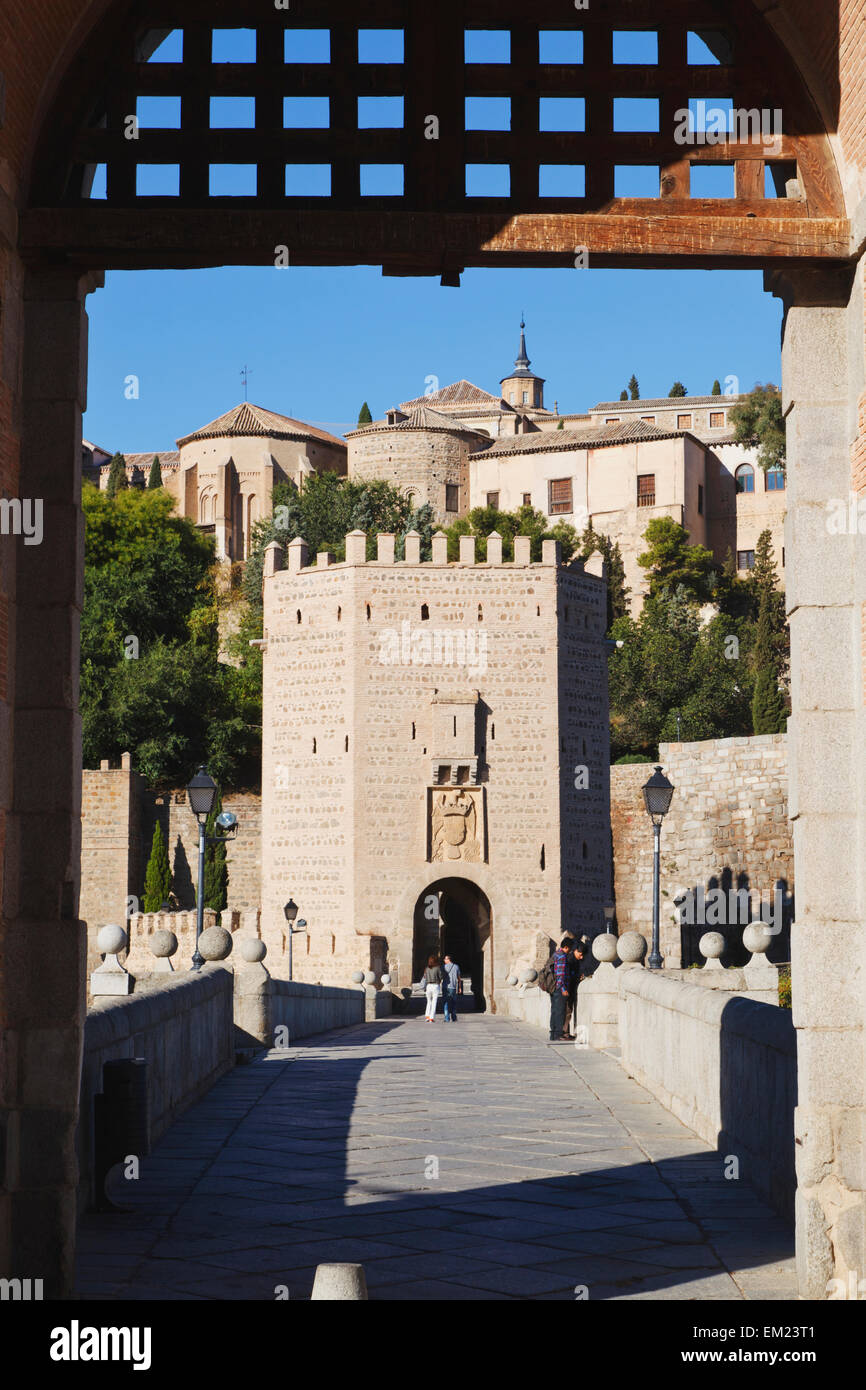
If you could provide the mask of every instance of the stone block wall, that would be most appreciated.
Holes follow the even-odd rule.
[[[194,907],[198,856],[198,825],[189,808],[185,789],[175,789],[157,797],[152,793],[143,793],[141,816],[141,880],[134,891],[141,894],[144,884],[144,874],[149,857],[155,821],[160,820],[168,851],[173,877],[173,890],[182,907]],[[260,796],[257,792],[232,792],[223,797],[223,809],[234,813],[238,819],[238,833],[227,845],[228,882],[228,907],[243,911],[256,909],[259,905],[261,887]]]
[[[144,868],[141,857],[141,806],[143,782],[140,776],[132,770],[129,755],[124,754],[120,768],[110,769],[106,760],[99,770],[85,769],[82,774],[82,832],[80,916],[88,925],[88,975],[100,962],[94,938],[100,927],[110,922],[123,925],[127,914],[127,898],[141,892]]]
[[[786,921],[791,917],[794,882],[793,843],[787,801],[787,735],[781,734],[660,745],[659,757],[664,771],[676,789],[661,831],[661,950],[667,966],[692,965],[692,959],[681,959],[681,932],[674,898],[695,888],[750,889],[756,902],[760,892],[768,903],[777,881],[784,882]],[[640,789],[652,771],[650,763],[611,767],[611,816],[618,931],[639,930],[650,940],[652,929],[653,834]],[[697,938],[703,929],[728,931],[729,945],[741,942],[741,930],[721,924],[694,928]]]
[[[416,507],[429,501],[437,522],[448,525],[469,510],[469,450],[480,443],[477,435],[463,433],[456,423],[453,432],[442,429],[412,429],[401,426],[368,429],[349,435],[349,475],[356,480],[373,480],[386,479],[401,490],[414,495]],[[459,488],[459,511],[446,511],[446,487],[449,483]]]

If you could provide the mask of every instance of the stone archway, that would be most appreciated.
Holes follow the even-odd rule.
[[[447,953],[459,965],[467,990],[471,989],[477,1011],[488,1008],[493,995],[494,963],[493,915],[489,899],[477,884],[467,878],[444,877],[433,880],[419,896],[413,914],[413,979],[419,979],[430,953],[442,957]]]

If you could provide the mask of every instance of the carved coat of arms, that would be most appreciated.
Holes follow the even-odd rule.
[[[477,808],[473,795],[462,789],[442,791],[434,794],[432,809],[432,850],[431,857],[433,861],[452,861],[479,862],[481,857],[477,831]]]

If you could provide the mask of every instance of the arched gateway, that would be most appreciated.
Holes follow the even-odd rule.
[[[456,878],[441,878],[431,883],[416,901],[413,919],[413,980],[419,980],[429,955],[435,953],[441,958],[447,953],[459,965],[467,994],[470,990],[477,1009],[482,1010],[489,1006],[493,977],[493,926],[491,905],[485,893],[471,880]]]
[[[44,1253],[47,1297],[70,1290],[76,1197],[74,1149],[84,1014],[84,926],[78,919],[81,790],[77,682],[82,565],[79,493],[82,413],[86,390],[86,296],[105,269],[231,264],[376,264],[389,274],[436,273],[453,285],[466,265],[752,267],[770,272],[769,287],[784,298],[783,384],[788,421],[788,529],[794,718],[790,735],[799,925],[792,952],[799,1063],[798,1149],[800,1290],[808,1298],[827,1297],[827,1273],[866,1268],[866,1195],[856,1147],[866,1113],[863,1087],[866,707],[861,619],[866,600],[861,511],[866,489],[866,392],[863,261],[866,250],[866,65],[860,0],[815,5],[813,0],[617,0],[580,10],[543,0],[530,10],[517,0],[423,5],[360,0],[280,7],[218,0],[33,0],[0,10],[0,68],[7,76],[0,142],[0,303],[0,465],[3,496],[42,499],[47,547],[3,543],[0,571],[0,815],[3,1054],[29,1061],[7,1069],[2,1083],[8,1135],[0,1275],[29,1273],[32,1250]],[[717,99],[736,112],[767,111],[773,141],[678,142],[677,112]],[[511,130],[467,131],[465,97],[480,94],[511,98]],[[139,94],[180,101],[180,125],[127,135]],[[658,130],[632,134],[617,128],[614,95],[648,97],[659,108]],[[655,34],[655,63],[617,67],[612,32],[637,27]],[[363,129],[358,102],[370,94],[403,98],[403,124],[398,129]],[[211,41],[218,25],[255,30],[253,63],[221,63]],[[211,96],[254,98],[254,127],[226,131],[210,120]],[[328,97],[328,125],[317,132],[290,127],[283,102],[295,97]],[[550,96],[585,102],[584,129],[550,130],[538,107]],[[255,191],[233,199],[211,185],[211,167],[255,165]],[[733,197],[700,197],[692,170],[704,162],[733,167]],[[360,170],[369,163],[403,167],[402,193],[366,195]],[[310,164],[331,166],[327,197],[300,196],[286,171]],[[467,171],[484,162],[510,173],[498,196],[468,197]],[[637,166],[658,171],[655,198],[620,193],[617,170]],[[558,165],[586,173],[573,196],[545,196],[542,171]],[[328,32],[328,51],[292,62],[299,29]],[[175,194],[148,195],[141,165],[171,170]],[[499,51],[473,62],[471,31],[499,31]],[[180,60],[162,61],[156,50],[172,28],[183,34]],[[826,506],[850,501],[849,526],[828,528]],[[399,32],[387,56],[362,30]],[[528,869],[553,847],[530,837]],[[104,170],[106,199],[87,199]],[[41,1160],[22,1169],[18,1156],[38,1150]],[[693,60],[693,36],[709,50]],[[532,804],[528,785],[514,814]]]

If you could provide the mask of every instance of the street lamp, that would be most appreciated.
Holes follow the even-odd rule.
[[[284,915],[288,925],[289,967],[289,980],[293,980],[293,934],[304,934],[308,928],[305,919],[298,919],[297,927],[293,926],[298,912],[298,907],[291,898],[284,906]]]
[[[656,765],[654,773],[643,786],[642,790],[646,809],[652,821],[654,833],[653,902],[653,925],[652,948],[647,964],[649,969],[661,969],[663,964],[659,946],[660,880],[660,835],[662,822],[669,809],[674,791],[674,787],[664,775],[660,765]]]
[[[223,811],[215,821],[224,834],[210,837],[206,835],[206,824],[217,798],[217,785],[207,773],[205,767],[201,766],[188,785],[187,790],[188,801],[199,827],[199,853],[195,951],[193,955],[191,969],[199,971],[205,962],[199,951],[199,941],[203,927],[205,860],[206,843],[223,842],[237,831],[237,818],[232,812]]]

